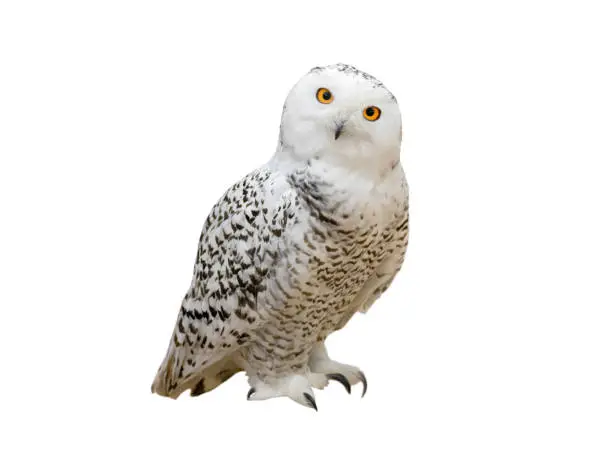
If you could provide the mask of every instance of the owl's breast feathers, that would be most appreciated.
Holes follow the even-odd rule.
[[[407,244],[408,224],[408,193],[404,175],[400,166],[374,187],[366,182],[346,180],[333,183],[330,177],[324,177],[306,169],[296,171],[288,177],[288,181],[298,197],[308,225],[302,234],[291,234],[295,239],[295,247],[308,256],[308,284],[317,288],[317,299],[298,299],[297,302],[306,303],[312,309],[326,311],[320,315],[326,321],[321,327],[322,336],[345,325],[346,318],[360,309],[364,311],[386,289],[401,266]],[[359,301],[353,302],[359,296]]]

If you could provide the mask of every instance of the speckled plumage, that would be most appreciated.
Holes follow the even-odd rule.
[[[314,69],[296,85],[285,104],[277,152],[269,163],[248,175],[225,193],[208,216],[201,234],[191,287],[183,300],[167,353],[152,386],[152,391],[175,398],[189,388],[193,396],[209,391],[240,370],[245,370],[252,388],[248,399],[264,399],[276,396],[288,396],[302,404],[316,408],[312,387],[323,388],[330,379],[339,381],[350,391],[350,385],[366,379],[358,368],[330,360],[323,342],[329,334],[343,327],[355,312],[367,310],[390,284],[401,266],[407,244],[408,228],[407,184],[399,159],[401,124],[395,99],[379,81],[353,67],[340,65]],[[334,103],[346,93],[356,100],[353,111],[352,99],[325,112],[300,98],[318,85],[328,87],[336,94]],[[383,113],[391,120],[385,125],[367,125],[354,114],[369,98],[383,106]],[[333,139],[338,126],[347,133]]]

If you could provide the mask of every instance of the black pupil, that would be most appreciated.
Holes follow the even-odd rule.
[[[372,107],[368,107],[366,110],[366,115],[370,117],[374,116],[375,112],[375,111]]]
[[[329,100],[331,97],[331,93],[328,91],[324,91],[322,95],[322,98],[325,100]]]

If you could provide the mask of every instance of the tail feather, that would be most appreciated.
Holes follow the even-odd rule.
[[[175,391],[178,387],[178,374],[175,370],[175,364],[177,363],[176,354],[176,349],[171,346],[168,351],[167,354],[159,368],[156,376],[151,386],[152,393],[156,393],[162,396],[169,397],[174,399],[180,395]]]
[[[204,368],[186,365],[185,348],[171,345],[165,358],[159,368],[156,376],[151,386],[151,392],[174,399],[188,389],[191,389],[191,396],[198,396],[215,388],[243,369],[235,364],[231,356],[225,358]]]
[[[191,386],[197,378],[195,372],[197,365],[192,359],[187,362],[186,349],[180,346],[178,347],[173,344],[171,344],[163,361],[151,386],[151,391],[160,395],[174,399]]]
[[[200,377],[191,388],[190,396],[194,397],[210,391],[223,383],[237,373],[243,370],[243,369],[236,365],[232,359],[228,357],[205,369],[200,375]]]

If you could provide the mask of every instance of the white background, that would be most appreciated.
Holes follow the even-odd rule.
[[[610,459],[612,455],[612,224],[611,220],[612,90],[612,38],[609,2],[569,1],[286,2],[282,4],[131,1],[77,2],[34,2],[5,0],[0,7],[0,309],[1,458],[199,458],[346,459],[399,458],[424,459]],[[165,351],[181,298],[189,284],[200,230],[210,208],[229,185],[272,156],[281,110],[287,90],[312,66],[348,62],[380,78],[398,97],[404,118],[403,162],[411,188],[411,239],[405,267],[390,290],[368,315],[358,317],[328,341],[333,357],[365,369],[371,388],[363,400],[334,383],[317,395],[318,414],[286,399],[247,403],[248,384],[242,374],[205,396],[174,401],[149,394],[150,384]]]

